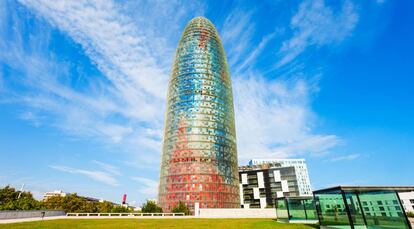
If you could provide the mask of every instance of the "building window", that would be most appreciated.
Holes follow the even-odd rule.
[[[361,203],[365,206],[367,206],[369,204],[365,201],[364,201]]]
[[[382,201],[377,201],[378,206],[379,205],[382,205]]]
[[[393,204],[398,205],[399,205],[398,201],[397,200],[393,200]]]

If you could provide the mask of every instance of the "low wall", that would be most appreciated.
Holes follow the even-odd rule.
[[[57,216],[63,216],[67,214],[63,211],[56,210],[44,210],[46,211],[39,210],[35,210],[33,211],[0,211],[0,220],[5,219],[11,219],[28,218],[32,218],[41,217],[43,212],[45,213],[44,217]]]
[[[276,212],[274,208],[258,209],[242,209],[244,208],[236,209],[221,209],[215,208],[217,209],[200,208],[198,216],[201,218],[276,218]]]

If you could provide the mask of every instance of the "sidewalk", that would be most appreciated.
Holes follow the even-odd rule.
[[[0,220],[0,224],[18,223],[23,222],[37,221],[48,220],[62,219],[66,219],[68,217],[64,216],[53,216],[49,217],[44,217],[43,219],[40,217],[30,218],[26,218],[8,219],[4,219]]]
[[[191,216],[54,216],[52,217],[45,217],[43,220],[48,220],[65,219],[70,220],[89,219],[182,219],[197,218],[199,217]],[[18,223],[23,222],[37,221],[41,221],[42,219],[39,217],[35,217],[37,218],[28,218],[10,219],[0,220],[0,224]]]

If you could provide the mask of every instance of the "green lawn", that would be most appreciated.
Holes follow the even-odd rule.
[[[261,228],[300,229],[305,229],[318,228],[316,225],[288,224],[279,223],[271,219],[63,219],[61,220],[52,220],[31,222],[10,224],[0,224],[0,229],[6,228],[10,229],[17,228],[43,228],[66,228],[70,229],[87,228],[164,228],[189,228],[193,229],[198,228],[218,228],[222,229],[227,228],[235,228],[239,229],[246,228]]]

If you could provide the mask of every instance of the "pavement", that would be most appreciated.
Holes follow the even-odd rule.
[[[67,219],[67,216],[52,216],[50,217],[44,217],[43,219],[40,217],[30,218],[26,218],[8,219],[2,219],[0,220],[0,224],[18,223],[23,222],[39,221],[46,220]]]
[[[44,217],[43,219],[39,217],[33,218],[28,218],[8,219],[4,219],[0,220],[0,224],[20,223],[23,222],[39,221],[46,220],[67,219],[182,219],[197,218],[199,217],[191,216],[54,216],[52,217]]]

